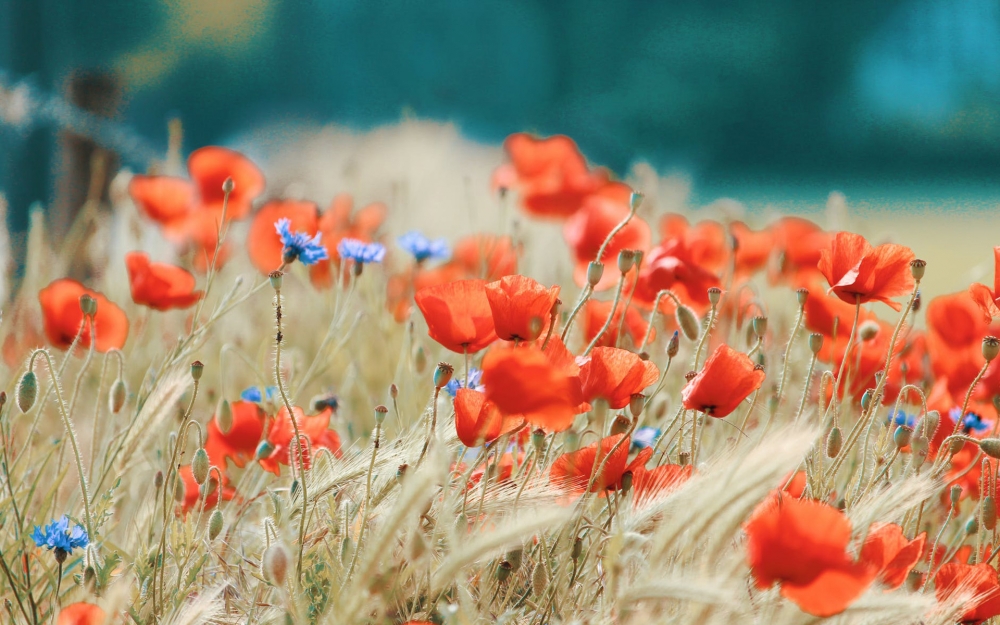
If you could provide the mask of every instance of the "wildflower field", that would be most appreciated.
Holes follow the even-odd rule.
[[[587,161],[570,138],[513,134],[485,176],[456,191],[414,185],[356,207],[347,187],[321,206],[292,187],[274,188],[269,170],[230,148],[201,147],[182,161],[176,143],[154,172],[114,172],[109,202],[92,192],[65,240],[53,243],[40,212],[32,214],[23,277],[3,303],[0,411],[0,622],[26,625],[314,623],[435,624],[856,623],[985,623],[1000,615],[997,520],[1000,443],[1000,246],[961,250],[992,270],[981,283],[964,280],[965,267],[937,267],[905,240],[842,230],[821,215],[752,215],[728,201],[699,214],[678,210],[636,176],[621,179]],[[461,232],[444,211],[413,212],[412,200],[434,204],[439,192],[486,225]]]

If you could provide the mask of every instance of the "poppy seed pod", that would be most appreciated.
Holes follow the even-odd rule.
[[[112,385],[109,391],[109,407],[112,414],[116,414],[123,408],[126,398],[126,389],[125,382],[119,377]]]
[[[597,286],[603,276],[604,268],[603,262],[595,261],[591,261],[588,266],[587,273],[587,281],[591,288],[593,288]]]
[[[86,294],[81,295],[79,299],[80,307],[85,316],[94,317],[97,311],[97,302],[95,298],[90,295],[85,293]]]
[[[17,390],[17,404],[22,413],[28,412],[34,404],[37,396],[37,377],[33,370],[29,370],[24,374],[19,382]]]
[[[709,301],[713,307],[717,306],[721,298],[722,289],[715,287],[710,287],[707,291]]]
[[[511,563],[505,560],[498,565],[495,573],[497,581],[501,583],[505,582],[510,576],[513,567]]]
[[[984,526],[986,529],[991,531],[995,529],[996,525],[997,515],[996,503],[994,497],[989,495],[982,500],[981,507],[981,512]]]
[[[674,358],[677,354],[679,350],[679,332],[675,330],[672,335],[668,343],[667,347],[666,352],[669,358]]]
[[[232,193],[235,188],[235,184],[232,177],[227,177],[222,184],[222,191],[226,194]]]
[[[680,453],[678,457],[678,464],[681,466],[685,466],[689,465],[690,461],[690,452],[684,452]]]
[[[638,393],[631,395],[629,405],[630,413],[636,418],[640,416],[644,408],[646,398],[644,394]]]
[[[255,456],[257,460],[263,459],[269,457],[273,453],[274,449],[274,445],[266,440],[262,440],[258,445],[255,452]]]
[[[408,464],[404,463],[405,464],[401,464],[397,467],[396,478],[397,482],[401,482],[405,476],[408,469]]]
[[[632,191],[630,198],[630,208],[633,210],[637,210],[641,205],[645,195],[640,192],[636,191]]]
[[[612,424],[610,432],[612,436],[627,432],[631,423],[624,415],[618,415]]]
[[[796,296],[799,307],[803,307],[808,299],[809,293],[808,289],[804,288],[800,288],[796,290]]]
[[[208,535],[210,541],[218,537],[223,528],[224,521],[222,513],[219,509],[215,509],[210,516],[208,527]]]
[[[916,434],[911,436],[910,444],[912,453],[914,454],[914,461],[917,462],[917,457],[926,457],[929,449],[929,443],[926,437],[917,432]]]
[[[919,259],[914,259],[909,262],[911,274],[914,279],[918,281],[922,279],[924,275],[926,266],[926,261]]]
[[[841,451],[843,444],[843,440],[842,433],[839,427],[833,427],[828,436],[826,443],[826,453],[829,458],[835,458]]]
[[[574,541],[571,551],[571,559],[575,561],[579,559],[582,554],[583,540],[578,536]]]
[[[374,417],[377,424],[381,424],[383,423],[388,412],[388,408],[383,405],[377,405],[374,410]]]
[[[265,578],[270,582],[276,586],[282,586],[285,580],[290,560],[289,552],[284,546],[279,543],[272,543],[265,551],[261,559],[262,572]]]
[[[904,426],[900,425],[895,430],[893,436],[893,440],[897,448],[901,449],[909,445],[911,440],[912,431]]]
[[[864,411],[867,411],[870,407],[872,403],[873,395],[873,389],[867,389],[862,396],[861,402],[861,406]]]
[[[216,412],[216,422],[222,434],[228,434],[233,426],[233,414],[231,405],[228,400],[223,398],[218,405]]]
[[[434,383],[436,388],[440,389],[446,386],[451,379],[455,369],[450,364],[443,362],[439,362],[434,374]]]
[[[753,330],[755,334],[759,337],[763,337],[766,333],[767,329],[768,321],[767,317],[762,316],[758,316],[753,318],[752,323]]]
[[[983,338],[982,345],[982,352],[983,356],[987,362],[992,361],[1000,352],[1000,339],[993,336],[988,336]]]
[[[984,454],[993,458],[1000,458],[1000,438],[986,438],[979,441],[979,445]]]
[[[679,305],[676,310],[675,315],[678,325],[685,335],[688,340],[693,341],[697,340],[699,333],[699,323],[695,312],[690,308],[684,305]]]
[[[208,454],[204,448],[198,448],[192,458],[191,464],[192,474],[196,482],[200,485],[204,484],[208,477],[209,470],[210,466]]]
[[[634,251],[627,249],[619,250],[617,261],[619,271],[623,274],[628,273],[634,265],[635,260]]]
[[[276,270],[269,273],[268,276],[272,289],[279,292],[282,286],[283,278],[283,272]]]
[[[818,354],[821,350],[823,346],[824,340],[824,335],[817,333],[811,333],[809,336],[809,347],[813,354]]]
[[[545,432],[541,428],[537,428],[531,432],[531,442],[537,454],[541,455],[544,451],[545,445]]]
[[[204,364],[200,361],[195,361],[191,363],[190,368],[191,377],[196,381],[200,380],[202,376],[204,369]]]

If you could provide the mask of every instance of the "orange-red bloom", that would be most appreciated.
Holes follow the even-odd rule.
[[[339,435],[329,427],[332,410],[328,408],[313,416],[306,416],[300,407],[293,406],[295,416],[300,434],[304,440],[303,446],[307,455],[305,459],[308,468],[311,455],[315,456],[315,450],[322,448],[328,449],[338,458],[341,454],[341,447]],[[280,476],[280,465],[287,465],[292,461],[298,462],[297,456],[292,456],[292,442],[294,438],[294,427],[286,407],[282,407],[270,425],[266,439],[273,449],[269,455],[259,460],[262,468]]]
[[[898,524],[888,523],[876,523],[871,526],[861,550],[860,559],[875,567],[879,571],[878,577],[883,585],[892,590],[901,586],[909,573],[922,558],[926,540],[926,532],[909,541]]]
[[[748,356],[724,344],[719,346],[707,360],[702,370],[686,384],[682,391],[683,404],[685,408],[697,410],[715,418],[722,418],[733,412],[749,395],[760,387],[765,378],[765,371],[753,364]]]
[[[607,401],[610,408],[619,409],[628,405],[632,395],[641,393],[644,389],[657,381],[660,372],[654,363],[642,359],[635,353],[612,347],[596,347],[591,352],[588,359],[581,366],[580,371],[583,399],[588,402],[599,398]]]
[[[997,570],[987,563],[972,565],[956,562],[952,562],[942,566],[934,578],[936,596],[939,602],[947,602],[960,592],[970,598],[964,606],[965,610],[961,618],[961,623],[976,624],[981,623],[994,616],[1000,615],[1000,581]]]
[[[225,477],[226,459],[230,460],[238,467],[243,467],[253,458],[264,431],[265,412],[255,403],[244,401],[231,402],[232,424],[229,431],[223,434],[218,424],[217,415],[207,423],[207,437],[205,448],[211,463],[219,467]]]
[[[493,314],[486,292],[486,282],[482,280],[463,280],[424,288],[415,293],[415,301],[427,321],[429,336],[446,348],[457,353],[474,353],[486,347],[497,339],[494,325]]]
[[[202,500],[201,487],[194,478],[192,468],[189,464],[179,467],[177,475],[184,485],[184,498],[179,502],[181,512],[186,513],[196,508]],[[204,508],[211,508],[217,504],[220,496],[220,487],[213,471],[204,485],[210,489],[205,497]],[[224,483],[221,487],[221,496],[224,501],[232,500],[236,494],[235,488]]]
[[[315,203],[291,200],[277,200],[266,203],[253,217],[247,237],[247,250],[252,264],[260,271],[266,275],[280,267],[283,261],[283,245],[274,225],[279,219],[286,218],[290,220],[290,231],[295,232],[306,232],[311,238],[319,229],[319,211]]]
[[[694,466],[688,465],[680,465],[666,464],[647,470],[643,465],[633,470],[633,490],[637,501],[670,493],[678,488],[692,476]]]
[[[96,335],[95,349],[99,352],[106,352],[112,349],[121,349],[127,339],[129,323],[124,311],[101,294],[85,287],[72,279],[65,278],[53,281],[39,292],[39,299],[42,309],[44,330],[50,342],[59,349],[67,349],[80,331],[84,316],[80,306],[80,297],[86,293],[97,301],[97,309],[93,323]],[[91,332],[89,323],[83,329],[79,344],[83,348],[89,347],[91,342]]]
[[[746,524],[748,562],[757,587],[764,590],[780,582],[781,595],[794,602],[804,611],[816,616],[826,617],[841,613],[870,586],[879,570],[865,561],[855,563],[846,551],[851,538],[851,525],[843,513],[822,502],[778,496],[770,498],[758,506]]]
[[[771,283],[788,282],[794,285],[802,285],[811,282],[813,278],[819,275],[818,266],[822,250],[828,247],[832,238],[831,234],[824,231],[813,222],[799,217],[790,216],[781,218],[769,227],[774,237],[774,257],[776,261],[768,272]]]
[[[566,453],[556,458],[550,469],[550,482],[573,493],[583,493],[592,479],[594,480],[589,492],[599,492],[619,483],[628,463],[629,442],[623,433],[607,437],[600,441],[600,451],[598,455],[598,441],[592,444],[573,452]],[[603,462],[604,468],[598,472]]]
[[[531,278],[519,275],[511,275],[485,285],[485,294],[492,312],[496,335],[501,339],[511,341],[531,341],[542,335],[551,320],[551,311],[558,298],[560,287],[556,286],[547,288]]]
[[[531,424],[553,431],[565,430],[572,424],[579,402],[579,390],[566,368],[553,363],[545,353],[531,344],[516,348],[495,347],[483,357],[481,382],[485,388],[486,399],[493,403],[504,415],[520,415]]]
[[[908,247],[888,243],[873,247],[863,236],[848,232],[838,232],[831,241],[830,246],[822,251],[818,266],[830,285],[830,290],[848,304],[882,301],[899,312],[902,305],[889,299],[907,293],[913,288],[914,281],[908,265],[916,257]]]
[[[1000,316],[1000,246],[994,246],[994,285],[992,290],[985,285],[977,283],[972,284],[969,288],[969,293],[980,308],[984,317],[985,322],[989,324],[994,317]]]
[[[101,625],[105,622],[106,616],[105,611],[98,606],[93,604],[82,602],[77,602],[66,606],[61,609],[57,621],[57,625]]]
[[[766,267],[768,261],[774,248],[774,233],[769,229],[758,231],[751,230],[747,225],[738,221],[730,224],[730,233],[734,241],[734,266],[736,275],[744,277],[749,276]]]
[[[524,425],[524,419],[518,415],[505,416],[492,402],[487,400],[484,393],[471,389],[459,388],[454,399],[455,421],[456,433],[463,444],[469,447],[475,447],[485,443],[491,443],[499,437],[519,429]]]
[[[683,216],[671,214],[664,217],[660,224],[663,241],[651,251],[644,262],[636,289],[636,295],[641,301],[652,302],[660,290],[668,289],[701,311],[709,306],[708,289],[721,286],[719,275],[729,255],[725,232],[719,223],[712,221],[703,221],[691,227]]]
[[[191,273],[179,267],[165,263],[151,262],[148,255],[142,252],[131,252],[124,256],[129,277],[131,293],[134,302],[163,312],[172,308],[189,308],[205,295],[203,291],[195,290],[196,280]]]
[[[933,298],[928,305],[926,313],[927,327],[927,349],[930,356],[932,371],[936,378],[947,378],[949,391],[953,394],[964,393],[978,373],[984,361],[982,355],[982,338],[991,333],[989,323],[985,321],[977,305],[967,291]]]
[[[490,234],[477,234],[457,240],[453,250],[453,259],[450,264],[454,264],[461,268],[469,278],[480,278],[490,281],[494,281],[517,272],[518,248],[509,236],[498,236]]]
[[[614,347],[619,333],[630,338],[634,347],[638,348],[642,342],[649,323],[635,307],[629,307],[625,315],[625,328],[621,328],[623,312],[626,302],[619,301],[610,324],[596,346]],[[604,326],[611,311],[612,302],[597,300],[591,297],[585,304],[582,312],[584,337],[588,344]],[[655,341],[656,335],[656,328],[650,328],[649,342]]]

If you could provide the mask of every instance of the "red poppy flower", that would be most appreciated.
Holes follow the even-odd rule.
[[[607,437],[600,441],[600,454],[598,454],[598,441],[592,444],[573,452],[566,453],[556,458],[550,469],[550,482],[572,493],[583,493],[601,465],[607,459],[603,469],[594,479],[590,492],[599,492],[619,483],[628,463],[629,441],[618,442],[626,438],[623,433]]]
[[[388,213],[387,206],[379,202],[370,204],[353,213],[353,198],[348,194],[340,194],[335,197],[330,206],[319,218],[318,229],[322,234],[321,241],[328,253],[329,260],[320,261],[310,267],[310,280],[318,288],[329,288],[334,282],[333,270],[340,267],[340,259],[337,247],[342,239],[351,238],[366,242],[373,242]]]
[[[606,400],[611,409],[620,409],[628,405],[632,395],[640,393],[658,380],[659,371],[654,362],[643,360],[635,353],[612,347],[596,347],[591,352],[587,361],[581,365],[580,370],[583,397],[587,402],[600,398]]]
[[[723,418],[733,412],[749,395],[760,387],[765,378],[765,372],[754,365],[746,354],[735,350],[724,344],[718,347],[708,359],[700,372],[686,384],[682,391],[683,404],[685,408],[697,410],[715,418]]]
[[[126,266],[128,271],[133,302],[158,310],[163,311],[173,308],[188,308],[204,296],[204,291],[195,291],[196,280],[191,273],[179,267],[165,263],[151,262],[148,255],[142,252],[131,252],[125,255]]]
[[[300,407],[293,406],[300,434],[306,440],[304,446],[308,455],[311,448],[313,457],[316,449],[323,448],[330,450],[336,457],[342,456],[339,435],[329,427],[332,410],[328,408],[313,416],[306,416]],[[261,466],[276,475],[280,475],[280,465],[288,465],[291,458],[292,441],[294,437],[294,426],[286,408],[282,407],[268,428],[266,439],[272,447],[272,452],[266,457],[259,460]],[[307,455],[306,467],[309,464]]]
[[[658,466],[649,470],[641,467],[633,472],[633,490],[637,501],[667,494],[677,489],[693,475],[693,465],[677,465],[669,464]]]
[[[546,353],[530,344],[515,348],[495,347],[483,357],[481,382],[485,388],[486,399],[492,402],[504,415],[520,415],[530,423],[550,431],[562,431],[571,426],[579,403],[579,391],[564,367],[557,366],[547,357]]]
[[[994,616],[1000,615],[1000,581],[997,570],[987,563],[972,565],[954,562],[942,566],[935,576],[935,593],[939,602],[943,603],[951,601],[955,595],[961,594],[969,597],[964,606],[964,612],[961,618],[962,623],[976,624],[981,623]]]
[[[994,317],[1000,316],[1000,246],[994,246],[994,285],[992,290],[985,285],[977,283],[972,284],[969,288],[969,292],[973,299],[980,308],[985,321],[988,325]]]
[[[480,278],[490,281],[494,281],[517,272],[518,250],[510,237],[487,234],[477,234],[457,240],[453,250],[453,262],[462,268],[468,278]]]
[[[595,192],[607,183],[607,173],[602,170],[591,171],[573,140],[563,135],[558,135],[543,139],[537,139],[525,133],[514,133],[505,140],[504,147],[510,159],[513,172],[509,168],[500,170],[503,185],[509,185],[512,177],[519,192],[522,207],[528,212],[537,216],[563,218],[570,216],[578,210],[587,196]]]
[[[437,286],[424,288],[418,291],[415,296],[416,304],[423,314],[427,323],[430,337],[446,348],[457,353],[474,353],[486,347],[497,339],[494,324],[492,310],[486,294],[486,282],[482,280],[463,280]]]
[[[393,275],[388,278],[386,290],[386,307],[392,314],[395,320],[400,323],[408,318],[412,308],[414,293],[424,288],[439,286],[464,279],[468,276],[457,263],[450,262],[431,269],[419,268],[411,265],[405,271]]]
[[[991,332],[989,324],[984,320],[978,307],[967,291],[933,298],[928,305],[926,313],[927,329],[927,349],[930,356],[931,369],[936,378],[947,378],[949,391],[954,394],[964,393],[978,373],[984,361],[982,355],[982,338]]]
[[[854,563],[846,551],[851,538],[851,525],[843,513],[828,505],[817,501],[778,496],[770,498],[758,506],[746,524],[748,562],[757,587],[764,590],[779,582],[782,596],[794,602],[804,611],[815,616],[826,617],[841,613],[869,587],[879,570],[865,561]]]
[[[900,525],[890,523],[876,523],[871,526],[861,550],[860,559],[872,565],[879,571],[878,576],[882,584],[891,590],[901,586],[909,573],[922,558],[926,541],[926,534],[923,533],[913,540],[907,540]]]
[[[842,355],[850,336],[855,314],[855,306],[844,302],[823,292],[823,290],[816,288],[809,288],[809,294],[805,303],[805,323],[807,330],[824,335],[823,347],[816,357],[822,362],[832,363],[836,360],[839,365],[838,353]],[[862,308],[857,319],[859,325],[868,321],[877,321],[877,316],[866,309]]]
[[[488,401],[484,393],[470,389],[459,388],[454,399],[455,421],[456,433],[463,444],[469,447],[475,447],[485,443],[490,443],[505,434],[515,431],[524,425],[524,419],[518,415],[510,416],[505,416],[493,403]]]
[[[533,279],[519,275],[505,276],[497,281],[486,284],[485,291],[489,306],[492,311],[496,334],[501,339],[511,341],[517,340],[530,341],[544,335],[551,318],[551,311],[559,295],[560,286],[546,288]]]
[[[693,225],[682,215],[670,212],[661,219],[659,226],[662,246],[672,241],[684,248],[690,261],[711,272],[720,273],[729,261],[731,244],[721,223],[711,220],[703,220]]]
[[[730,224],[730,233],[735,241],[734,265],[736,276],[749,276],[766,267],[769,259],[774,249],[774,233],[769,229],[754,231],[742,222],[737,221]]]
[[[178,477],[184,482],[184,497],[180,504],[181,512],[185,514],[195,509],[201,501],[201,487],[194,478],[192,469],[190,465],[183,465],[178,470]],[[210,508],[217,505],[220,491],[217,479],[213,471],[206,482],[211,490],[205,497],[204,508]],[[224,484],[221,489],[222,501],[228,501],[235,498],[236,490],[231,486]]]
[[[599,260],[607,266],[597,289],[611,288],[620,277],[614,264],[619,252],[624,249],[649,250],[651,239],[649,225],[639,217],[633,217],[615,236],[606,248],[601,259],[596,258],[607,236],[630,213],[631,189],[625,185],[616,183],[587,198],[583,205],[565,224],[563,234],[574,255],[575,268],[574,279],[581,286],[587,283],[587,269],[591,261]]]
[[[57,625],[103,625],[106,619],[105,611],[96,605],[83,602],[77,602],[66,606],[61,609],[57,621]]]
[[[830,285],[832,292],[849,304],[882,301],[897,311],[901,310],[902,305],[889,299],[909,292],[913,287],[914,281],[908,265],[916,257],[908,247],[892,244],[884,244],[874,247],[860,235],[848,232],[838,232],[831,241],[830,246],[822,251],[818,266]]]
[[[256,403],[244,401],[231,402],[232,424],[228,433],[222,434],[217,421],[217,415],[207,423],[207,437],[205,448],[211,462],[220,468],[225,475],[226,459],[230,460],[238,467],[243,467],[253,459],[264,430],[264,413]]]
[[[94,317],[94,324],[97,337],[95,348],[98,352],[106,352],[112,349],[121,349],[127,339],[129,323],[124,311],[101,294],[86,288],[82,284],[67,278],[53,281],[39,292],[39,299],[42,309],[44,330],[50,342],[59,349],[67,349],[80,331],[84,316],[80,306],[80,297],[86,293],[97,301],[97,311]],[[90,323],[83,330],[79,344],[82,348],[89,348],[91,340]]]
[[[801,498],[804,492],[808,481],[806,471],[799,471],[789,477],[792,479],[783,478],[782,482],[783,486],[783,492],[794,498]]]
[[[279,219],[286,218],[290,220],[290,231],[295,232],[306,232],[311,238],[319,229],[319,212],[316,203],[290,200],[278,200],[266,203],[254,216],[249,229],[246,246],[252,264],[265,275],[279,268],[283,262],[282,256],[284,247],[274,225]]]
[[[667,215],[661,222],[662,242],[648,254],[643,264],[636,289],[636,296],[643,302],[653,302],[659,290],[670,289],[682,300],[701,311],[709,306],[708,289],[721,286],[719,273],[725,265],[728,253],[725,232],[717,222],[706,221],[691,227],[684,217],[677,215]]]
[[[614,347],[619,334],[630,337],[634,347],[638,348],[644,338],[649,322],[635,307],[629,307],[625,315],[625,329],[621,328],[623,312],[625,305],[624,301],[619,301],[607,330],[598,342],[596,346],[609,347]],[[584,336],[588,344],[602,329],[611,313],[612,302],[589,298],[582,311]],[[655,341],[656,335],[656,328],[650,328],[649,343]]]
[[[787,282],[793,285],[801,285],[811,282],[814,277],[819,275],[818,265],[822,251],[829,246],[833,235],[824,231],[813,222],[799,217],[790,216],[781,218],[769,227],[774,237],[774,257],[777,261],[768,272],[771,284],[779,282]]]

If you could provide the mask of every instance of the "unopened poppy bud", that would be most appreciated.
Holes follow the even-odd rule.
[[[208,527],[208,535],[210,541],[218,537],[223,528],[224,521],[222,513],[219,509],[215,509],[210,516]]]
[[[532,591],[536,597],[542,597],[547,589],[548,583],[548,576],[544,566],[541,562],[536,562],[532,575]]]
[[[623,494],[628,494],[632,488],[634,476],[632,471],[627,471],[622,474],[621,481],[621,490]]]
[[[17,404],[22,413],[28,412],[34,404],[37,396],[37,377],[33,370],[29,370],[24,374],[19,382],[17,390]]]
[[[984,454],[993,458],[1000,458],[1000,438],[986,438],[979,441],[979,445]]]
[[[618,415],[613,422],[609,433],[613,436],[627,432],[631,423],[624,415]]]
[[[915,434],[911,435],[910,446],[914,455],[926,455],[929,449],[929,443],[927,438],[921,435],[918,430]]]
[[[813,354],[818,354],[821,350],[823,346],[824,340],[824,335],[817,333],[811,333],[809,336],[809,347]]]
[[[643,259],[644,258],[644,254],[643,250],[637,249],[633,250],[634,262],[636,267],[640,267]]]
[[[678,459],[678,464],[681,466],[687,466],[690,462],[690,452],[680,452]]]
[[[919,311],[921,307],[922,302],[922,298],[920,290],[917,290],[912,303],[911,307],[911,311],[915,313]]]
[[[267,580],[276,586],[282,586],[285,580],[290,558],[288,550],[279,543],[272,543],[265,551],[262,558],[262,573]]]
[[[839,427],[833,427],[828,436],[826,443],[826,453],[829,458],[833,458],[837,457],[841,450],[843,445],[843,438],[842,433]]]
[[[707,292],[710,303],[714,307],[719,303],[722,293],[722,289],[715,287],[710,287]]]
[[[389,388],[389,392],[390,396],[392,399],[396,399],[398,396],[398,386],[394,383],[392,383]]]
[[[949,452],[952,456],[960,452],[964,446],[964,441],[959,438],[953,438],[949,443]]]
[[[603,276],[604,268],[603,262],[595,261],[591,261],[588,266],[587,273],[587,281],[591,288],[593,288],[597,286]]]
[[[997,512],[996,503],[994,497],[988,494],[983,500],[981,504],[981,512],[984,526],[986,529],[991,531],[995,529],[997,518]]]
[[[645,405],[646,396],[640,393],[630,395],[629,408],[633,417],[639,417],[641,414]]]
[[[556,298],[553,303],[550,309],[549,314],[551,318],[555,318],[559,313],[560,307],[562,303],[561,299]]]
[[[541,455],[544,451],[545,445],[545,432],[541,428],[537,428],[531,432],[531,442],[537,454]]]
[[[176,502],[180,502],[184,501],[186,494],[186,488],[185,484],[183,480],[175,477],[174,484],[174,488],[173,497]]]
[[[451,379],[455,369],[450,364],[443,362],[439,362],[434,374],[434,383],[436,388],[440,389],[446,386]]]
[[[418,346],[414,356],[414,368],[418,374],[422,374],[426,370],[427,364],[427,356],[422,346]]]
[[[861,406],[863,410],[867,411],[871,405],[873,398],[873,389],[867,389],[862,396],[861,402]]]
[[[619,251],[617,262],[619,271],[623,274],[628,273],[634,265],[635,258],[633,250],[624,249]]]
[[[262,440],[258,445],[255,452],[255,456],[258,460],[268,458],[273,452],[275,448],[273,444],[266,440]]]
[[[223,398],[219,403],[217,408],[215,417],[217,426],[222,434],[228,434],[233,426],[233,414],[231,404],[227,399]]]
[[[97,311],[97,302],[95,298],[90,295],[85,293],[86,294],[81,295],[79,299],[80,307],[85,316],[94,317]]]
[[[204,448],[198,448],[192,458],[191,464],[192,474],[195,480],[199,485],[204,484],[207,479],[210,466],[208,454]]]
[[[571,560],[578,560],[582,553],[582,539],[578,536],[574,541],[571,551]]]
[[[982,352],[983,356],[987,362],[992,361],[1000,352],[1000,339],[993,336],[988,336],[983,338],[982,345]]]
[[[517,548],[513,549],[506,554],[506,561],[511,564],[512,570],[517,571],[520,567],[522,562],[523,552],[523,548]]]
[[[408,464],[404,463],[397,467],[396,478],[397,482],[402,482],[408,469]]]
[[[190,370],[191,376],[193,380],[198,381],[202,376],[204,369],[204,364],[200,361],[194,361],[190,366]]]
[[[966,535],[975,535],[978,531],[978,521],[975,517],[971,517],[965,524],[965,531]]]
[[[753,330],[755,334],[759,337],[763,337],[766,333],[767,329],[768,321],[767,317],[762,316],[758,316],[753,318],[752,323]]]
[[[808,289],[802,288],[796,289],[796,297],[800,308],[803,307],[808,299],[809,293]]]
[[[922,279],[925,273],[926,261],[919,259],[914,259],[910,261],[910,267],[911,273],[914,279],[918,281]]]
[[[164,475],[162,471],[157,471],[154,477],[154,486],[158,491],[163,485],[164,479]]]
[[[933,436],[937,429],[940,421],[940,414],[937,410],[932,410],[927,412],[924,417],[925,429],[925,434],[929,436]]]
[[[667,347],[666,352],[669,358],[674,358],[677,354],[679,350],[679,332],[675,330],[672,335],[668,343]]]
[[[951,505],[954,509],[958,504],[961,498],[962,488],[957,484],[952,486],[949,493]]]
[[[858,333],[861,340],[865,342],[869,341],[875,338],[880,330],[878,322],[872,320],[868,320],[859,325]]]
[[[377,424],[381,424],[383,423],[388,412],[388,408],[383,405],[377,405],[374,410],[374,417]]]
[[[910,444],[911,440],[912,431],[904,426],[900,425],[895,429],[893,436],[893,440],[897,448],[902,449]]]
[[[278,291],[281,289],[283,280],[283,272],[276,270],[268,273],[270,284],[273,290]]]
[[[688,340],[693,341],[697,340],[699,333],[699,323],[696,315],[692,309],[682,304],[678,306],[675,313],[676,321]]]
[[[112,414],[116,414],[123,408],[126,398],[126,389],[125,382],[119,377],[112,385],[109,392],[109,407]]]
[[[501,583],[505,582],[510,576],[513,567],[509,561],[503,560],[498,566],[495,573],[497,581]]]

